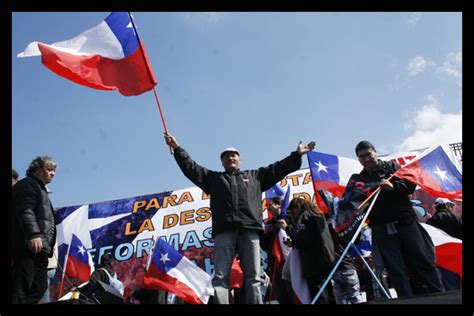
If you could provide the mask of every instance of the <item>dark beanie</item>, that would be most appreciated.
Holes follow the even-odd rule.
[[[373,144],[371,142],[364,140],[365,141],[360,141],[355,148],[355,152],[357,156],[358,151],[372,148],[373,149],[375,150],[375,148]]]

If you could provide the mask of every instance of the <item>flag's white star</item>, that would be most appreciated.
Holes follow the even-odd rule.
[[[168,258],[168,253],[163,254],[162,252],[161,254],[161,258],[158,260],[163,262],[163,264],[166,264],[167,261],[171,261],[172,260]]]
[[[82,255],[84,255],[85,251],[85,250],[83,246],[84,245],[80,245],[79,247],[78,245],[78,252]]]
[[[320,160],[317,164],[315,161],[315,165],[319,166],[318,167],[317,173],[318,172],[319,172],[323,170],[324,171],[327,173],[328,173],[327,168],[328,167],[323,164],[322,163]]]
[[[135,29],[133,27],[132,22],[128,22],[130,23],[125,27],[127,28],[131,28],[134,34],[135,34]]]
[[[447,171],[443,170],[440,170],[438,166],[436,166],[436,171],[433,172],[438,175],[442,181],[446,180],[448,178],[447,175]]]

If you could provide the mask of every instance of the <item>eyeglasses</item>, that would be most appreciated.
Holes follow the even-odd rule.
[[[363,159],[368,158],[372,156],[373,156],[373,152],[371,152],[367,153],[368,154],[358,156],[359,159]]]

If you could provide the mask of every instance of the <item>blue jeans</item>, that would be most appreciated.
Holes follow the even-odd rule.
[[[260,255],[259,234],[257,230],[245,229],[234,229],[230,231],[220,233],[214,237],[214,266],[215,274],[212,282],[215,292],[214,299],[214,303],[219,304],[229,304],[229,289],[230,273],[233,260],[236,254],[238,254],[244,275],[245,300],[246,304],[262,304],[260,272]]]
[[[333,293],[337,304],[357,304],[362,302],[362,298],[360,292],[360,285],[359,280],[356,269],[348,269],[346,270],[337,270],[334,274],[332,278],[333,289]]]
[[[47,303],[51,302],[50,297],[50,287],[51,281],[54,277],[56,272],[56,268],[51,268],[47,270],[47,285],[46,290],[41,300],[42,303]]]

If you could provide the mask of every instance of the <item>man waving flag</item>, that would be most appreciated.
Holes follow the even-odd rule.
[[[101,90],[118,90],[122,95],[127,96],[137,95],[150,90],[157,84],[143,45],[139,39],[131,14],[127,12],[113,12],[101,23],[71,39],[54,43],[50,45],[35,41],[29,44],[23,52],[19,53],[16,57],[24,57],[41,56],[43,64],[49,69],[60,76],[82,85]]]

